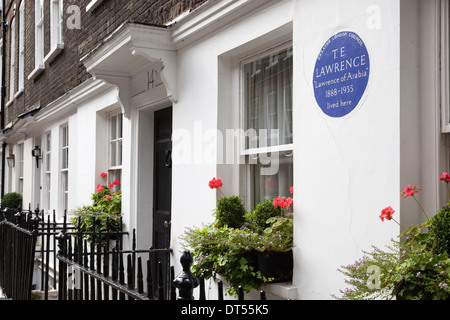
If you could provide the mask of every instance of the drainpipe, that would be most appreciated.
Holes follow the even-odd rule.
[[[5,127],[5,108],[6,88],[5,84],[6,80],[6,31],[7,25],[6,20],[5,9],[6,5],[5,0],[2,0],[1,20],[2,20],[1,24],[2,30],[2,62],[1,60],[2,65],[1,90],[1,101],[0,124],[0,128],[2,134]],[[1,160],[2,165],[1,184],[1,196],[0,200],[4,196],[5,192],[5,178],[6,146],[7,146],[6,142],[3,142],[2,147],[2,162]]]

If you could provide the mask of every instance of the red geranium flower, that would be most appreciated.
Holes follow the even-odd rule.
[[[412,187],[411,185],[408,185],[404,190],[402,194],[402,197],[405,198],[412,196],[414,196],[414,194],[419,193],[421,190],[421,188],[417,188],[416,186]]]
[[[293,185],[290,189],[291,194],[295,193],[294,192],[294,187]]]
[[[120,181],[116,180],[113,182],[113,185],[120,185],[121,184]]]
[[[446,182],[444,183],[449,183],[450,181],[450,176],[447,172],[443,172],[441,176],[439,177],[439,181]]]
[[[223,184],[222,180],[214,178],[209,182],[209,187],[212,189],[217,189],[222,187],[223,185]]]
[[[385,219],[389,221],[393,219],[393,215],[395,212],[392,207],[388,207],[382,210],[381,215],[379,216],[382,221],[384,222]]]
[[[97,191],[100,192],[104,191],[104,187],[100,184],[98,184],[97,187]]]
[[[103,178],[106,178],[107,177],[107,173],[103,172],[102,172],[100,176]]]
[[[274,199],[273,202],[274,207],[276,208],[279,206],[286,209],[286,210],[290,210],[289,209],[293,203],[293,199],[291,198],[282,197],[278,197]]]

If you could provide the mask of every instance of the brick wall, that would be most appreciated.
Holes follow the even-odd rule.
[[[92,0],[64,0],[64,49],[53,62],[45,65],[45,71],[32,81],[27,79],[28,75],[35,69],[35,27],[34,23],[35,11],[34,0],[27,0],[25,10],[25,90],[5,111],[5,124],[15,121],[18,115],[28,110],[37,104],[44,107],[56,100],[70,90],[91,77],[80,62],[80,58],[84,56],[94,48],[107,36],[121,25],[126,20],[151,24],[162,25],[172,20],[186,11],[197,7],[206,2],[206,0],[104,0],[91,12],[86,12],[86,6]],[[77,5],[81,10],[81,29],[68,29],[65,24],[71,14],[66,11],[72,5]],[[50,52],[50,0],[45,0],[44,9],[45,15],[44,28],[45,32],[44,57]],[[7,0],[6,11],[9,22],[14,12],[14,2],[18,10],[21,0]],[[6,69],[7,75],[6,79],[7,93],[6,103],[9,99],[9,52],[10,46],[9,42],[7,46]],[[6,40],[10,41],[10,32],[8,32]],[[16,19],[16,28],[18,31],[18,19]],[[16,62],[19,57],[16,51]],[[16,41],[18,47],[18,35]]]

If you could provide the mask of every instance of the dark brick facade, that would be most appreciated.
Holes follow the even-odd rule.
[[[24,92],[16,97],[13,103],[5,107],[5,124],[14,123],[19,115],[24,113],[34,106],[39,105],[43,108],[86,80],[91,77],[79,60],[94,48],[106,37],[119,27],[123,22],[128,20],[148,24],[163,25],[189,10],[194,9],[208,0],[103,0],[92,12],[86,12],[86,7],[92,0],[64,0],[64,50],[50,63],[45,63],[45,69],[36,79],[28,80],[28,75],[35,69],[35,0],[26,0],[25,7],[25,77]],[[50,4],[51,0],[44,0],[44,10],[45,14],[44,27],[45,32],[44,49],[44,57],[50,52]],[[66,27],[66,21],[72,14],[66,10],[72,5],[77,5],[81,10],[81,29],[71,29]],[[9,91],[10,40],[12,35],[7,31],[6,78],[7,96],[4,103],[10,102]],[[16,7],[16,17],[21,0],[7,0],[6,11],[8,24],[14,15],[14,3]],[[18,84],[17,78],[18,70],[16,63],[16,78],[15,83],[16,89]],[[17,31],[19,28],[19,19],[15,19]],[[16,36],[16,48],[18,47],[18,36]],[[18,51],[16,50],[16,61],[18,61]]]

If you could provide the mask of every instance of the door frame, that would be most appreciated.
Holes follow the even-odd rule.
[[[137,138],[135,154],[137,158],[130,164],[135,166],[134,175],[136,180],[135,185],[136,196],[130,198],[135,200],[135,207],[133,211],[135,212],[135,217],[131,217],[130,226],[134,226],[136,230],[136,234],[138,246],[142,248],[151,248],[153,245],[153,215],[154,175],[153,171],[154,163],[154,113],[172,106],[172,102],[168,98],[159,103],[144,107],[138,109],[136,122],[135,133]]]

